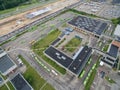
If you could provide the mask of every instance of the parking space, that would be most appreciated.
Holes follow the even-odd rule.
[[[106,5],[105,8],[101,11],[102,12],[98,14],[99,16],[111,19],[114,18],[116,18],[120,17],[120,9],[119,11],[120,7],[120,6],[116,5]]]
[[[93,0],[91,1],[90,1],[86,3],[86,2],[80,5],[75,8],[76,10],[85,12],[90,14],[94,14],[98,16],[110,19],[115,18],[116,18],[120,17],[120,9],[119,11],[120,6],[115,4],[119,4],[120,1],[118,0],[111,0],[113,1],[105,0]],[[116,3],[117,2],[119,3]]]
[[[104,8],[105,4],[103,1],[103,3],[90,1],[91,2],[87,2],[82,4],[75,8],[76,10],[86,12],[92,14],[97,14]]]

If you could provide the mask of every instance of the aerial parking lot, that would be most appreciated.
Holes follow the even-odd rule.
[[[79,11],[83,11],[90,14],[95,14],[95,15],[109,19],[116,18],[120,17],[120,11],[119,10],[120,6],[115,4],[113,5],[110,4],[110,5],[106,3],[111,3],[106,1],[101,2],[101,1],[96,2],[92,2],[95,0],[87,2],[86,2],[82,4],[81,3],[78,7],[74,8]]]
[[[118,5],[106,5],[105,8],[101,11],[102,12],[98,14],[99,16],[111,19],[114,18],[116,18],[120,17],[120,9],[119,11],[120,6]]]

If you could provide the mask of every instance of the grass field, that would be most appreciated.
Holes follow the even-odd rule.
[[[4,84],[4,85],[0,87],[0,90],[8,90],[7,86]]]
[[[73,52],[81,43],[82,39],[74,37],[75,38],[73,38],[65,45],[65,49],[70,52]]]
[[[41,78],[39,74],[35,71],[35,69],[31,67],[27,61],[20,55],[17,57],[21,58],[21,59],[26,66],[27,68],[26,72],[23,74],[24,77],[30,84],[34,89],[35,90],[41,90],[39,89],[47,82],[42,78]],[[49,84],[47,84],[43,87],[45,88],[49,88],[49,90],[56,90]],[[44,90],[44,89],[40,89],[42,90]]]
[[[107,52],[107,51],[109,47],[109,45],[105,45],[102,50],[102,51]]]
[[[61,32],[57,29],[51,32],[44,38],[35,43],[32,47],[33,51],[37,54],[44,60],[48,63],[58,71],[63,74],[67,73],[66,72],[66,70],[65,69],[61,67],[53,61],[44,55],[43,51],[47,48],[48,48],[51,43],[59,36]]]
[[[8,86],[8,87],[5,85],[4,83],[4,85],[0,87],[0,90],[8,90],[8,89],[9,86],[10,89],[11,90],[15,90],[15,89],[11,83],[12,82],[8,81],[6,83]],[[5,80],[7,79],[7,77],[0,74],[0,77],[4,78],[2,79]]]
[[[10,90],[15,90],[15,89],[11,83],[12,82],[7,82],[8,87],[9,85]]]

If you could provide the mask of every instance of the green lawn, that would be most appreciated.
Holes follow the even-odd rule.
[[[40,90],[40,88],[47,82],[42,78],[41,77],[37,72],[36,72],[34,68],[32,68],[26,60],[20,55],[19,54],[19,58],[21,58],[21,59],[26,66],[27,68],[26,72],[24,73],[23,74],[24,77],[34,89],[35,90]],[[50,90],[55,90],[50,84],[46,84],[44,88],[45,88],[49,87]]]
[[[106,45],[104,46],[102,51],[107,52],[107,51],[109,47],[109,45]]]
[[[15,90],[15,89],[11,83],[12,82],[7,82],[8,87],[9,85],[10,90]]]
[[[73,52],[81,43],[82,39],[74,37],[75,38],[73,38],[65,45],[65,49],[70,52]]]
[[[0,90],[8,90],[7,86],[4,84],[4,85],[0,87]]]
[[[55,89],[51,88],[50,84],[47,83],[45,87],[42,88],[42,90],[53,90]]]
[[[49,45],[62,33],[57,29],[55,30],[54,30],[51,32],[44,38],[35,43],[32,47],[33,51],[37,54],[44,60],[57,70],[61,73],[64,74],[66,73],[66,70],[65,69],[61,67],[53,61],[44,55],[43,51],[47,48],[49,47]],[[39,50],[38,51],[38,49],[39,49]]]

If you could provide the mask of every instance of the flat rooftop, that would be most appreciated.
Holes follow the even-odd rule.
[[[69,57],[55,48],[51,46],[45,51],[45,55],[46,54],[51,58],[55,60],[57,62],[62,65],[66,68],[68,68],[71,63],[72,63],[73,59]]]
[[[118,41],[112,41],[112,44],[120,48],[120,42]]]
[[[3,56],[0,58],[0,71],[1,73],[5,73],[7,71],[12,67],[15,65],[11,60],[9,56],[7,54]]]
[[[74,60],[70,57],[66,55],[62,52],[51,46],[45,50],[45,54],[50,58],[52,58],[52,60],[53,60],[62,66],[69,70],[76,75],[79,75],[82,70],[85,66],[85,65],[87,62],[89,57],[90,57],[92,50],[92,48],[90,48],[87,46],[85,46]]]
[[[107,23],[104,22],[99,20],[95,20],[95,19],[83,16],[78,16],[74,18],[70,21],[68,23],[79,28],[83,30],[88,31],[96,35],[101,35],[107,27]]]
[[[80,74],[80,73],[83,69],[85,66],[85,65],[87,62],[91,54],[92,50],[93,49],[86,46],[82,49],[82,50],[77,57],[70,66],[69,69],[71,71],[76,74]]]
[[[115,46],[116,45],[111,44],[110,48],[107,54],[115,58],[117,58],[119,47]]]
[[[117,25],[114,32],[114,35],[120,37],[120,25]]]
[[[33,89],[29,84],[24,78],[21,74],[17,74],[11,81],[14,86],[16,89],[17,90],[33,90]]]

